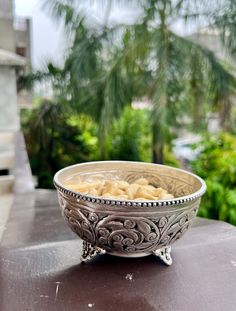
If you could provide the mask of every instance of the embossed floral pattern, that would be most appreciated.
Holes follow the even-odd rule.
[[[78,207],[72,205],[65,205],[63,200],[59,200],[64,210],[64,215],[71,229],[76,233],[84,240],[100,248],[105,250],[109,253],[131,254],[142,253],[150,253],[160,248],[171,244],[182,236],[192,223],[194,217],[197,211],[199,202],[195,202],[189,209],[171,212],[167,215],[162,215],[165,213],[155,213],[151,215],[144,212],[140,212],[140,216],[126,215],[102,211],[92,211],[84,206]]]

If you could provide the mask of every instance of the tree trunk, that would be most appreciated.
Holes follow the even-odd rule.
[[[169,37],[169,33],[167,19],[168,14],[167,11],[169,8],[169,2],[162,0],[162,7],[159,11],[161,24],[160,27],[162,44],[162,52],[159,56],[159,64],[157,84],[157,95],[155,99],[156,103],[153,113],[152,140],[152,154],[153,162],[156,163],[163,164],[164,158],[164,146],[166,135],[164,128],[166,127],[168,110],[168,79],[169,61],[168,57]]]
[[[198,100],[196,99],[194,104],[193,115],[194,113],[193,117],[194,121],[193,119],[193,129],[195,130],[199,128],[199,125],[201,121],[200,108],[198,104],[199,104]]]
[[[220,120],[220,124],[221,128],[225,131],[231,131],[230,121],[231,113],[231,104],[230,100],[226,98],[225,100],[224,98],[221,104],[221,108],[219,114]]]
[[[163,155],[164,149],[164,141],[163,136],[162,138],[159,131],[158,133],[158,129],[156,125],[154,124],[152,128],[152,159],[153,163],[163,164],[164,158],[164,153]]]
[[[193,106],[193,129],[196,130],[199,128],[199,125],[201,121],[201,101],[199,93],[200,93],[200,90],[198,89],[197,82],[196,80],[192,80],[191,84],[192,88],[193,98],[194,103]]]
[[[106,131],[102,128],[100,126],[99,131],[99,143],[100,155],[100,159],[102,160],[106,160],[108,159],[108,155],[106,143]]]
[[[203,79],[198,67],[194,61],[192,61],[191,66],[191,76],[190,85],[191,91],[193,98],[192,117],[192,126],[195,131],[199,128],[199,125],[201,121],[202,111],[202,87],[201,82]],[[197,52],[194,57],[197,58]]]
[[[158,143],[153,143],[152,150],[152,159],[153,163],[163,164],[163,157],[164,159],[163,151],[164,147],[162,142],[156,142]]]

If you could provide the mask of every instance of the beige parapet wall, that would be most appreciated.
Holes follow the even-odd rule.
[[[4,195],[0,195],[0,247],[1,245],[1,240],[3,236],[4,232],[5,231],[7,222],[10,212],[13,202],[13,195],[11,194],[6,194]]]

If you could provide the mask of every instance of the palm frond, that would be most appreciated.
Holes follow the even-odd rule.
[[[228,0],[224,1],[224,6],[220,14],[215,14],[214,17],[214,24],[213,24],[216,28],[220,30],[220,34],[222,41],[229,51],[231,55],[235,58],[236,56],[236,2],[233,0]]]

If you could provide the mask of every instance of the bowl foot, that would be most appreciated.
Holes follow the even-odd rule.
[[[81,262],[87,262],[98,255],[104,254],[107,252],[106,251],[98,247],[94,246],[92,246],[89,242],[85,241],[83,241],[82,247]],[[165,246],[167,247],[163,247],[154,251],[153,250],[153,255],[160,258],[165,264],[169,266],[172,264],[171,251],[171,246]]]
[[[98,247],[94,246],[92,246],[89,242],[83,241],[82,250],[81,258],[80,258],[82,262],[86,262],[98,255],[103,254],[105,254],[106,251]]]
[[[153,254],[161,259],[166,265],[170,266],[172,264],[171,251],[171,246],[165,246],[167,247],[163,247],[154,251],[153,250]]]

